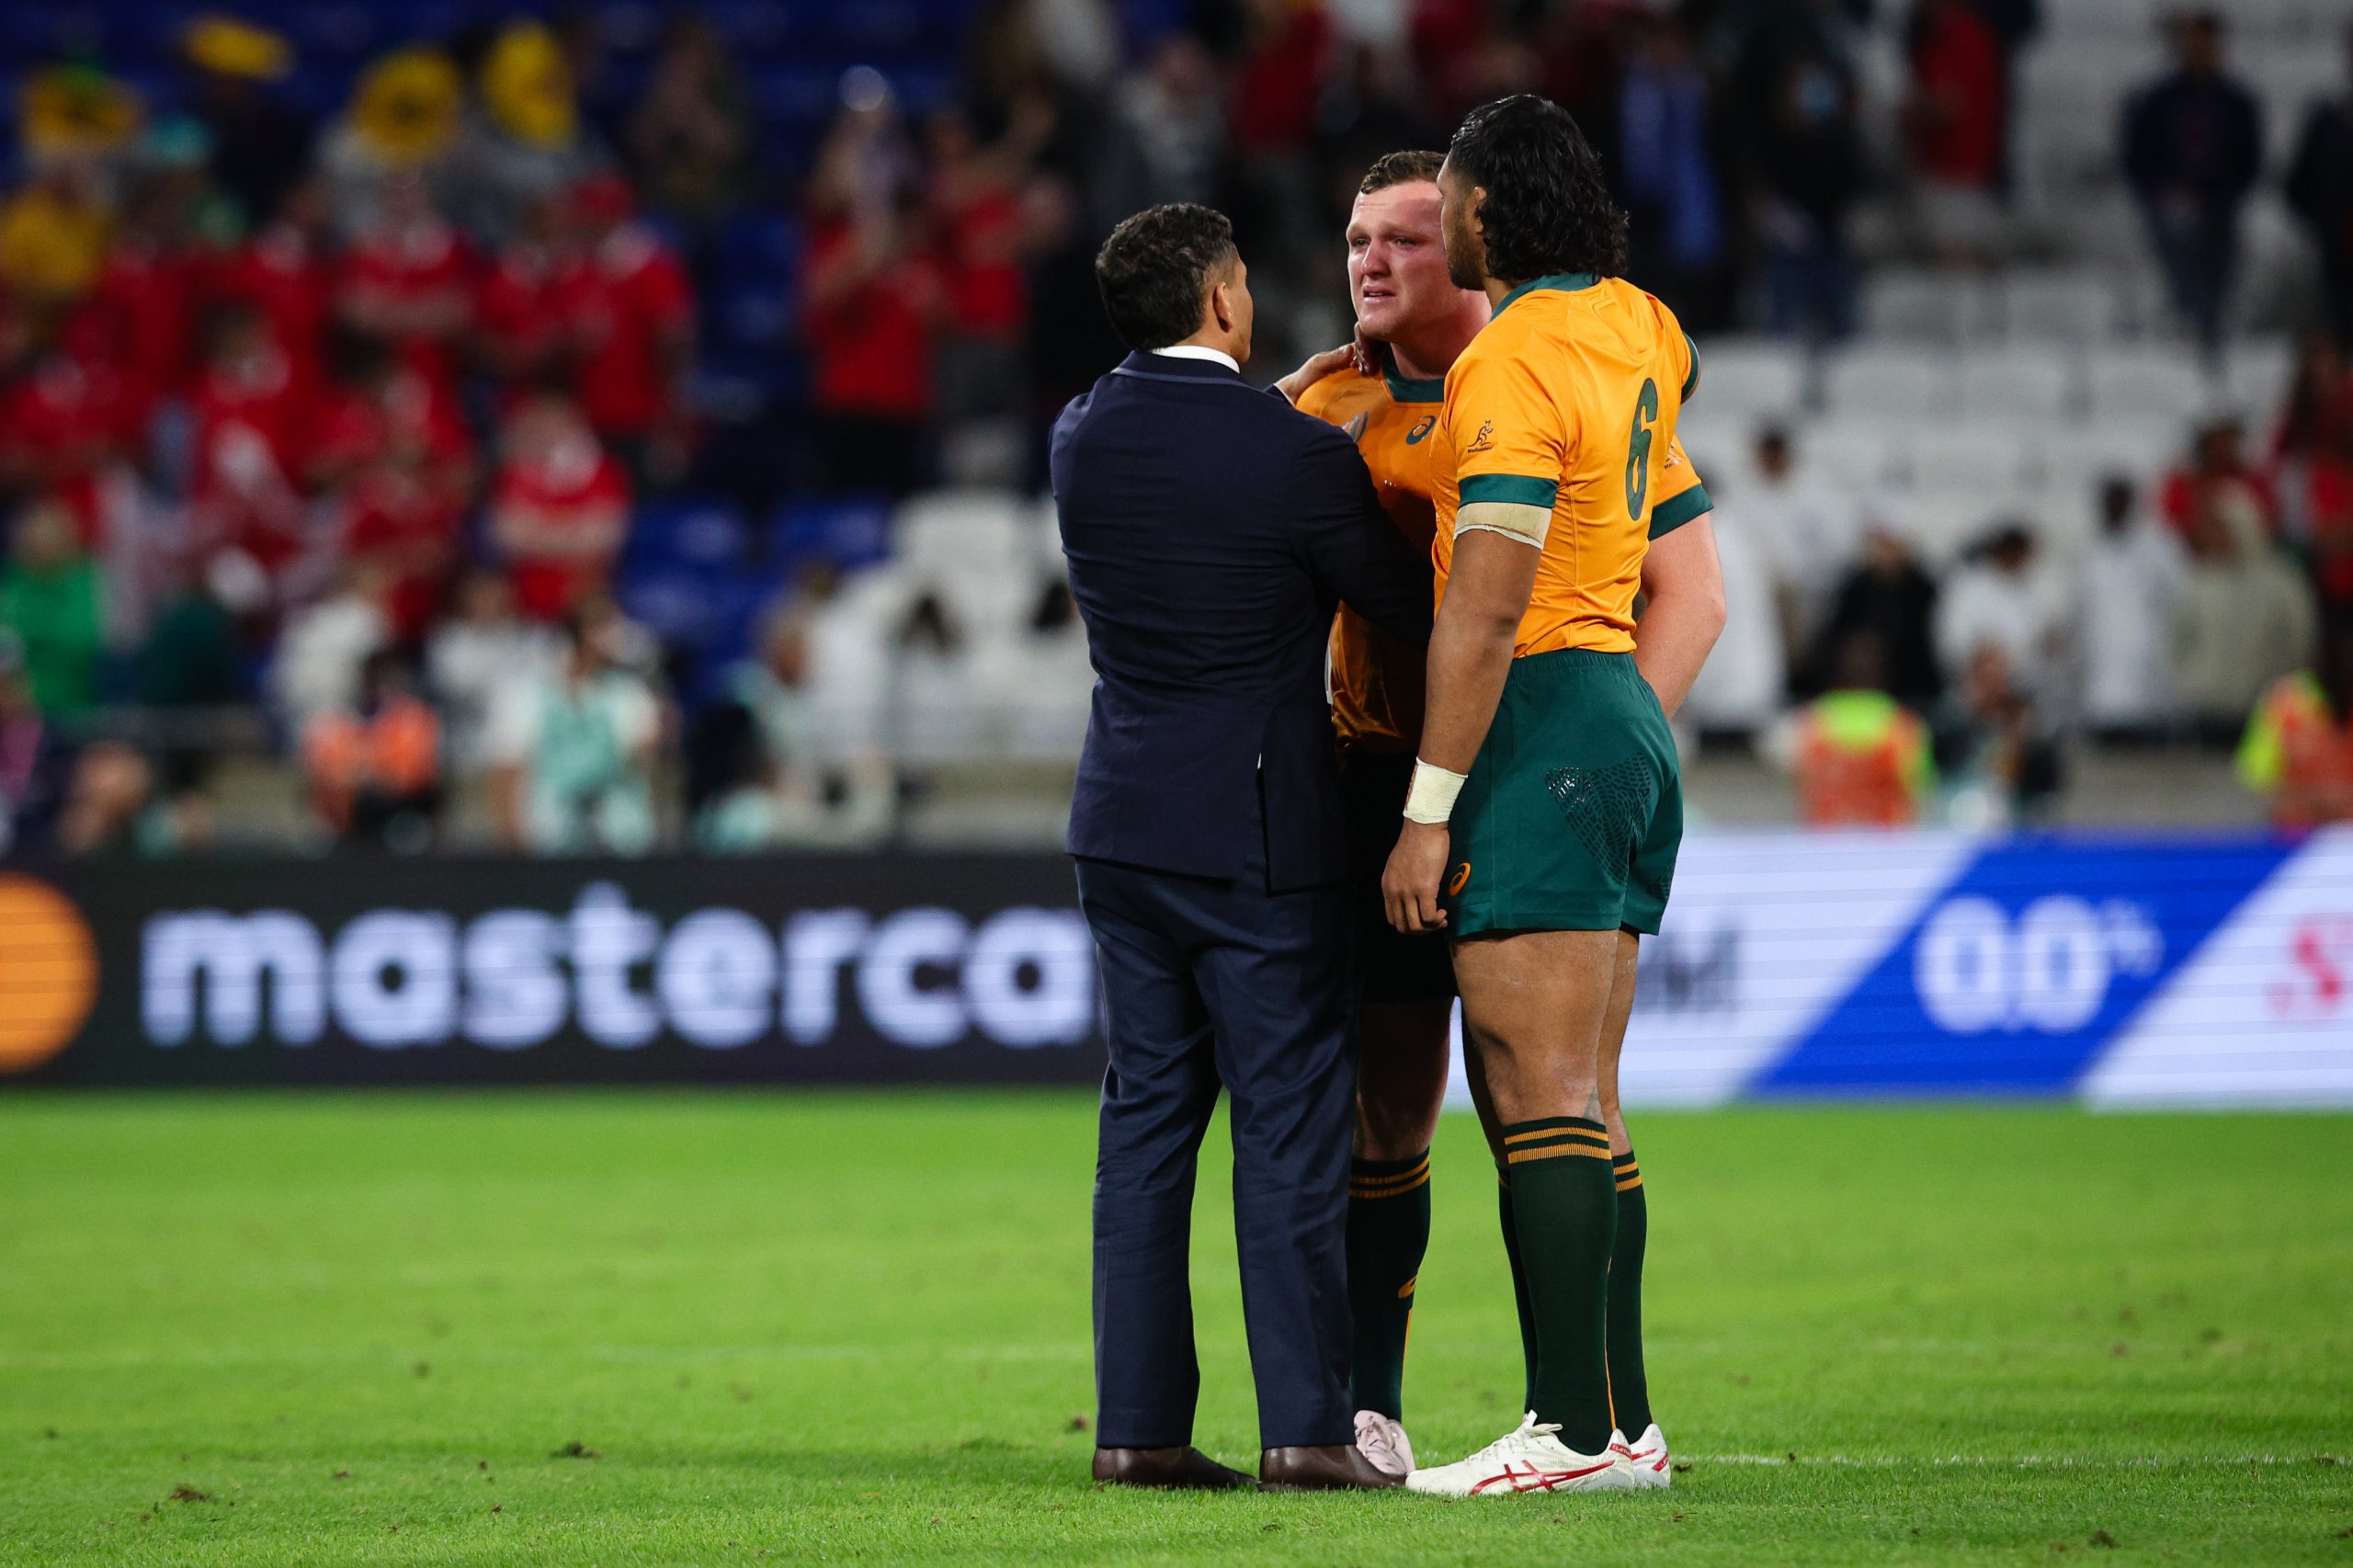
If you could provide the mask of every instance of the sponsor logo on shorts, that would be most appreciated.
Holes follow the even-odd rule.
[[[1449,895],[1460,895],[1470,879],[1472,869],[1471,863],[1466,860],[1458,866],[1449,881],[1448,892]]]

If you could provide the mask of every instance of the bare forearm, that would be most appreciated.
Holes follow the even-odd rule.
[[[1427,708],[1419,756],[1434,765],[1462,775],[1470,771],[1495,712],[1512,662],[1518,623],[1470,613],[1454,614],[1442,608],[1433,628],[1427,665]]]
[[[1636,667],[1655,691],[1664,712],[1672,717],[1684,703],[1722,630],[1724,611],[1722,602],[1690,594],[1670,595],[1650,601],[1637,628]]]
[[[1727,604],[1711,518],[1704,515],[1653,542],[1644,561],[1643,585],[1648,602],[1635,631],[1637,669],[1653,687],[1664,711],[1671,717],[1680,709],[1726,621]]]

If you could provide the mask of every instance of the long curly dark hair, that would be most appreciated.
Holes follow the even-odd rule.
[[[1522,93],[1472,109],[1454,135],[1448,154],[1456,170],[1487,193],[1477,212],[1483,229],[1487,276],[1511,284],[1565,272],[1620,277],[1628,266],[1628,217],[1609,198],[1597,155],[1569,112],[1544,97]]]

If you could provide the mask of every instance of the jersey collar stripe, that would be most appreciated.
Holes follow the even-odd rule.
[[[1593,287],[1599,281],[1596,275],[1589,273],[1562,273],[1542,277],[1522,283],[1508,292],[1495,306],[1495,314],[1499,315],[1513,303],[1530,292],[1540,290],[1575,291]]]

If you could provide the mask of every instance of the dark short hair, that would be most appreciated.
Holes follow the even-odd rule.
[[[1472,109],[1452,139],[1448,155],[1460,174],[1487,193],[1478,211],[1484,235],[1488,277],[1512,284],[1562,273],[1622,276],[1628,258],[1627,217],[1608,196],[1598,158],[1574,119],[1556,104],[1538,96],[1522,93]]]
[[[1359,184],[1358,195],[1367,195],[1404,184],[1421,182],[1435,182],[1444,160],[1444,153],[1418,149],[1390,153],[1375,161]]]
[[[1123,342],[1139,352],[1164,347],[1191,336],[1200,326],[1204,299],[1238,257],[1230,222],[1223,214],[1199,204],[1177,203],[1154,207],[1132,215],[1118,225],[1099,251],[1095,266],[1097,285],[1110,323]]]

